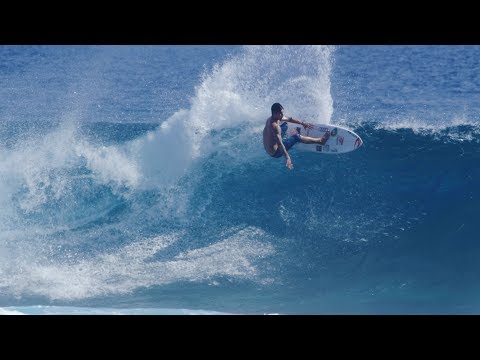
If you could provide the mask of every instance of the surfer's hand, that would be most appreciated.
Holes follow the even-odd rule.
[[[293,169],[293,165],[291,161],[291,160],[290,156],[288,159],[287,157],[286,164],[286,168],[287,166],[290,170]]]
[[[306,129],[310,129],[313,128],[313,124],[305,122],[302,121],[301,125]]]

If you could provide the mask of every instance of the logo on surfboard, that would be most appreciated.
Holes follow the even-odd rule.
[[[354,149],[356,149],[360,147],[362,143],[361,139],[358,137],[357,137],[354,144]]]

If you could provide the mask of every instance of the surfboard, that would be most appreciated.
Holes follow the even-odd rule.
[[[287,130],[287,137],[298,133],[302,135],[316,138],[321,137],[328,131],[330,132],[330,136],[325,145],[296,143],[292,149],[296,149],[304,151],[309,151],[322,154],[337,154],[350,152],[361,147],[363,143],[362,139],[355,133],[351,130],[334,124],[312,124],[315,126],[311,129],[306,129],[302,126],[298,124],[287,122],[288,127]]]

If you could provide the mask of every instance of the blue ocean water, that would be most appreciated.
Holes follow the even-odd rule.
[[[327,314],[479,314],[480,288],[476,281],[480,266],[475,220],[480,212],[479,198],[480,162],[480,46],[199,46],[0,46],[0,313],[140,313]],[[282,159],[272,159],[264,152],[261,133],[272,103],[283,103],[287,116],[349,127],[361,136],[365,144],[354,152],[332,156],[290,151],[295,168],[290,172]]]

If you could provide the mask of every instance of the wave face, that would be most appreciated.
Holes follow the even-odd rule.
[[[479,211],[480,150],[479,101],[471,95],[480,89],[474,69],[479,47],[443,47],[216,46],[86,47],[3,47],[0,52],[1,77],[11,90],[1,89],[6,100],[0,111],[0,304],[6,313],[30,311],[32,304],[43,309],[73,309],[77,307],[110,312],[174,311],[243,313],[477,313],[478,287],[474,279],[478,269],[475,219]],[[289,172],[283,161],[266,155],[261,142],[263,127],[273,102],[283,103],[287,115],[323,123],[336,123],[350,128],[361,136],[365,145],[356,151],[334,157],[291,151],[295,169]]]

